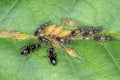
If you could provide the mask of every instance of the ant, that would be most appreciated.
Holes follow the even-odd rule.
[[[21,55],[27,55],[31,53],[29,52],[32,52],[40,47],[40,44],[36,43],[33,44],[25,47],[24,47],[21,52]]]
[[[27,47],[23,48],[22,52],[21,50],[21,55],[28,55],[30,53],[29,46],[25,46]]]
[[[95,35],[93,39],[97,41],[103,41],[112,40],[114,38],[111,36],[107,36],[109,35],[104,36],[100,35],[96,35],[96,37]]]
[[[34,31],[34,36],[39,36],[45,29],[50,23],[52,21],[48,21],[47,23],[40,25],[40,27],[36,29],[35,33]]]
[[[102,27],[90,27],[86,28],[83,34],[84,37],[88,37],[99,33],[103,30]]]
[[[56,65],[57,63],[56,57],[58,56],[54,53],[54,48],[53,47],[49,49],[49,53],[48,58],[49,56],[50,62],[53,64],[51,65]]]
[[[70,39],[60,37],[56,37],[56,40],[62,43],[69,43],[70,41]]]
[[[71,32],[70,36],[75,36],[83,32],[85,30],[82,28],[78,29],[76,29],[72,31]]]
[[[50,43],[52,41],[46,37],[42,36],[41,35],[38,39],[43,42]]]
[[[75,36],[79,34],[82,34],[84,36],[82,37],[87,37],[100,33],[103,29],[100,27],[88,27],[86,28],[82,28],[76,29],[72,31],[71,32],[70,36]]]

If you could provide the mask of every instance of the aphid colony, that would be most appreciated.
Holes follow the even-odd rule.
[[[50,45],[54,46],[49,48],[48,53],[49,53],[48,55],[49,61],[50,59],[51,64],[56,65],[57,61],[56,57],[58,56],[54,53],[54,48],[53,47],[55,47],[55,48],[59,47],[63,48],[63,50],[71,56],[73,57],[77,57],[81,59],[83,58],[79,56],[76,51],[69,47],[64,46],[63,44],[68,43],[70,43],[72,40],[77,39],[83,39],[81,40],[88,39],[92,39],[98,41],[104,41],[111,40],[114,38],[108,35],[101,35],[98,33],[102,32],[103,28],[101,27],[81,27],[77,29],[70,31],[72,30],[69,30],[63,29],[63,26],[56,26],[55,24],[51,24],[50,21],[44,24],[40,25],[40,27],[36,29],[36,32],[35,30],[34,35],[39,41],[44,42],[48,44],[52,44]],[[24,47],[22,51],[21,52],[22,55],[27,55],[31,52],[39,48],[40,46],[39,42],[37,43],[35,43],[31,45]],[[71,26],[76,26],[74,22],[75,21],[69,20],[62,20],[64,24],[67,24]]]
[[[13,30],[0,30],[0,37],[11,38],[21,40],[29,39],[30,38],[34,38],[40,40],[36,43],[30,44],[27,46],[23,47],[21,51],[21,55],[27,55],[36,50],[40,48],[40,42],[43,42],[51,45],[53,47],[50,47],[48,51],[49,55],[48,53],[48,58],[49,58],[51,63],[54,65],[57,63],[57,59],[56,58],[57,56],[54,51],[54,48],[61,48],[69,55],[73,57],[78,57],[76,58],[82,59],[82,57],[78,55],[76,51],[69,47],[67,47],[66,48],[65,43],[71,43],[73,40],[78,39],[78,40],[91,39],[96,41],[103,42],[114,39],[116,37],[113,37],[109,35],[101,35],[100,33],[102,32],[103,28],[101,27],[96,27],[88,26],[90,27],[84,26],[83,27],[81,26],[79,27],[77,23],[75,21],[67,19],[63,19],[62,22],[67,25],[76,27],[76,29],[72,30],[64,29],[63,26],[59,25],[51,24],[51,22],[50,21],[46,23],[39,26],[35,31],[33,35],[23,34],[17,31]]]

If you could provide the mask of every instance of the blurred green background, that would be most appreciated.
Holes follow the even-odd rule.
[[[73,58],[65,53],[63,50],[57,49],[56,49],[58,64],[55,66],[51,65],[47,56],[48,54],[47,49],[49,48],[44,45],[46,44],[41,44],[45,47],[43,47],[27,56],[22,56],[20,53],[20,48],[31,43],[35,41],[33,40],[29,40],[21,41],[9,39],[0,38],[0,80],[120,80],[120,40],[114,40],[103,43],[98,42],[91,40],[75,40],[73,44],[69,44],[69,46],[75,49],[80,55],[84,56],[85,60],[86,61],[80,61],[75,58]],[[61,23],[61,19],[65,18],[72,19],[78,22],[81,22],[87,25],[98,26],[103,26],[104,28],[103,34],[108,33],[111,35],[118,36],[120,35],[120,5],[120,0],[0,0],[0,29],[13,30],[17,30],[23,33],[33,34],[33,33],[39,25],[46,22],[50,20],[55,24],[59,25],[63,23]]]

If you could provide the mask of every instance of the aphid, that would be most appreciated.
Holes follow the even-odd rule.
[[[43,42],[50,43],[52,41],[48,38],[43,36],[38,37],[39,40]]]
[[[69,55],[74,57],[78,57],[78,55],[75,50],[72,49],[68,47],[64,47],[64,49]]]
[[[80,54],[79,56],[76,51],[68,47],[64,47],[64,49],[70,56],[75,57],[81,60],[84,60],[82,56],[81,58]]]
[[[30,35],[26,34],[17,34],[13,36],[13,39],[24,40],[30,38]]]
[[[19,34],[21,33],[15,30],[8,30],[8,32],[6,32],[6,34],[11,35]]]
[[[70,26],[76,26],[77,25],[75,21],[68,19],[64,19],[63,18],[62,23],[66,24]]]
[[[54,25],[49,25],[45,28],[44,33],[47,37],[54,29],[56,25],[52,24]]]
[[[99,35],[95,35],[93,39],[97,41],[106,41],[114,39],[113,38],[112,36],[104,35],[106,36]]]
[[[14,35],[19,34],[21,33],[15,30],[0,30],[0,37],[11,38],[13,38]]]
[[[50,62],[54,65],[58,64],[57,63],[56,57],[58,56],[54,53],[54,48],[50,48],[49,51],[49,55],[48,56],[50,60]]]
[[[50,38],[52,45],[57,48],[60,47],[60,43],[55,39],[54,38]]]
[[[64,37],[68,36],[71,32],[70,30],[62,30],[63,26],[54,27],[56,26],[54,25],[50,25],[47,27],[46,28],[44,31],[45,36],[49,36],[54,37],[52,36],[60,37]]]
[[[62,43],[69,43],[70,41],[71,40],[67,38],[57,37],[56,36],[56,40]]]
[[[47,23],[40,25],[40,27],[36,29],[35,33],[34,31],[34,36],[39,36],[50,23],[50,21],[47,22]]]
[[[24,47],[21,52],[21,55],[26,55],[31,54],[29,53],[39,48],[40,46],[40,44],[36,43],[33,44],[28,46],[26,46]]]
[[[9,38],[15,39],[22,40],[28,39],[32,37],[32,35],[24,34],[21,33],[17,31],[13,30],[0,30],[0,37]]]
[[[58,37],[66,37],[70,35],[71,31],[69,30],[62,30],[55,36]]]
[[[50,36],[57,36],[58,32],[59,34],[61,30],[62,30],[63,26],[57,26],[57,28],[56,26],[50,34]]]

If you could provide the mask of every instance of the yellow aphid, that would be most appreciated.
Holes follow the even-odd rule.
[[[78,57],[78,54],[72,49],[68,47],[64,47],[64,49],[69,55],[74,57]]]
[[[54,30],[55,26],[56,25],[49,25],[49,26],[45,28],[44,33],[46,36],[48,35]]]
[[[20,32],[13,30],[0,30],[0,37],[12,38],[13,36],[20,33]]]
[[[0,30],[0,37],[5,37],[6,36],[7,37],[9,35],[5,34],[9,31],[7,30]]]
[[[71,26],[76,26],[76,23],[72,20],[67,19],[63,19],[62,21],[63,23],[68,25]]]
[[[52,36],[56,36],[59,32],[60,34],[61,29],[62,31],[63,26],[58,26],[56,27],[55,27],[53,31],[51,31],[53,32],[49,34]]]
[[[13,34],[19,33],[21,33],[15,30],[11,30],[7,32],[9,33],[7,34],[12,34],[15,33]]]
[[[52,45],[57,48],[61,46],[60,45],[59,42],[52,38],[51,41],[52,41]]]
[[[60,37],[65,37],[69,35],[70,35],[71,31],[69,30],[62,30],[55,36]]]
[[[7,31],[9,30],[0,30],[0,35]]]
[[[13,36],[13,39],[24,40],[29,38],[30,36],[27,34],[17,34]]]

